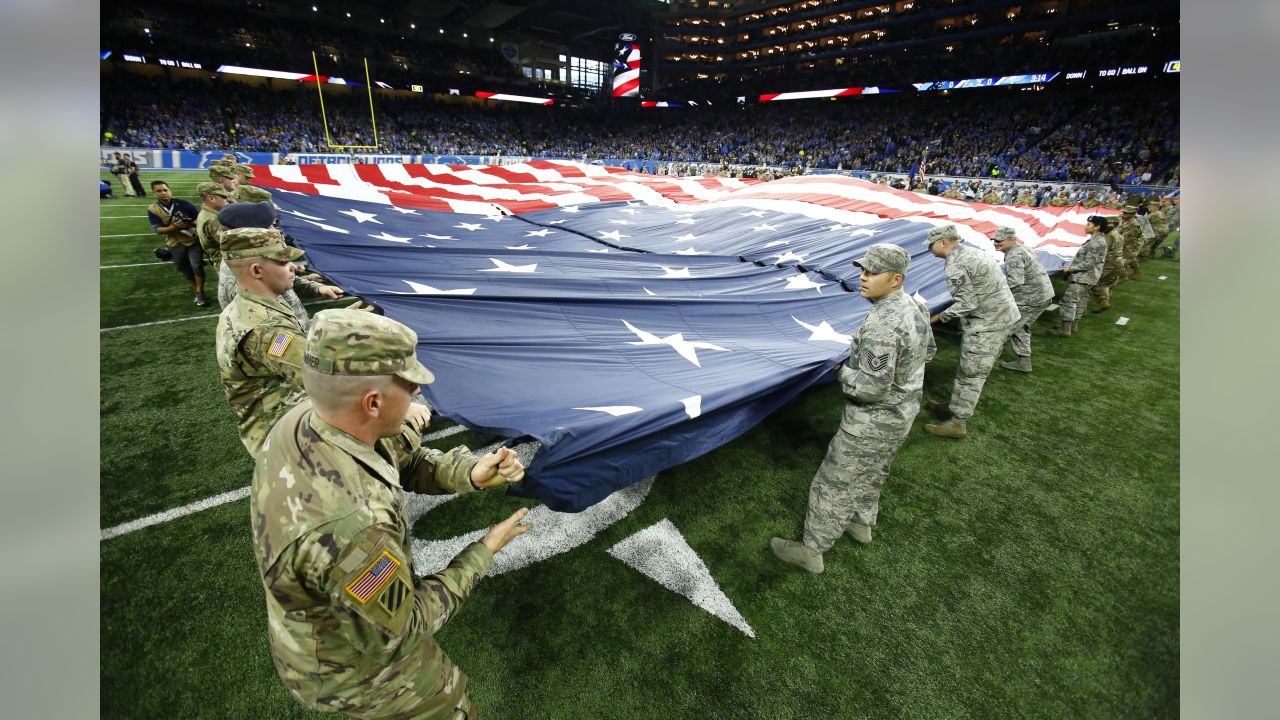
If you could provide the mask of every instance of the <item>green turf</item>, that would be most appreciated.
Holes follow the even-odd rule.
[[[1119,287],[1108,314],[1087,314],[1073,339],[1048,337],[1056,312],[1041,320],[1034,332],[1034,374],[994,370],[964,442],[931,438],[916,426],[893,467],[874,544],[856,547],[843,539],[826,555],[827,572],[819,578],[778,565],[766,548],[770,535],[798,536],[810,479],[839,420],[841,398],[836,386],[814,388],[733,443],[659,476],[644,504],[590,542],[535,566],[485,580],[438,640],[471,677],[473,696],[489,718],[737,718],[1176,717],[1178,713],[1178,550],[1179,264],[1159,259],[1144,264],[1144,278]],[[261,591],[251,557],[246,501],[238,501],[101,543],[102,715],[115,718],[311,718],[289,698],[270,664]],[[103,528],[247,485],[251,469],[213,367],[213,319],[102,332],[102,521]],[[666,517],[678,528],[758,635],[754,641],[606,554],[611,545]],[[204,314],[170,266],[102,269],[103,327]],[[449,502],[417,521],[419,537],[451,537],[500,518],[528,500],[483,493]],[[958,359],[958,335],[939,332],[939,354],[927,371],[926,393],[945,400]],[[156,238],[102,239],[102,263],[147,262]],[[147,231],[145,219],[103,221],[103,234]],[[466,433],[432,443],[442,448],[475,440]],[[103,214],[132,212],[108,199]],[[173,173],[175,187],[198,176]]]

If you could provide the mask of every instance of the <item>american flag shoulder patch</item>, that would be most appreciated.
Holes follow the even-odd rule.
[[[283,357],[286,350],[294,339],[293,335],[286,332],[280,331],[275,336],[268,351],[268,354],[275,357]]]
[[[362,573],[346,586],[346,592],[362,605],[377,594],[395,575],[400,566],[400,561],[384,550],[379,557]]]

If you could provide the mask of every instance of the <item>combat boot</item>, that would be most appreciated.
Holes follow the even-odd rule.
[[[951,418],[952,414],[947,405],[935,400],[929,400],[926,405],[927,409],[936,417],[942,420],[946,420]]]
[[[1018,360],[1011,362],[1000,362],[1003,368],[1026,373],[1032,372],[1032,368],[1029,356],[1018,356]]]
[[[952,419],[940,424],[924,424],[925,431],[936,436],[957,439],[964,439],[967,433],[966,428],[966,424],[963,420]]]
[[[1109,300],[1103,300],[1099,302],[1098,307],[1091,312],[1100,313],[1104,312],[1110,308]]]
[[[1067,321],[1063,321],[1057,326],[1049,330],[1047,334],[1060,337],[1070,337],[1072,333],[1071,330],[1073,323]]]
[[[824,571],[823,554],[807,547],[800,542],[774,537],[770,541],[770,547],[774,555],[780,560],[788,564],[796,566],[811,573],[820,574]]]
[[[1142,273],[1140,267],[1136,267],[1132,274],[1133,279],[1138,279],[1142,277]]]
[[[872,542],[872,530],[871,526],[854,521],[848,525],[845,532],[851,539],[860,544],[868,544]]]

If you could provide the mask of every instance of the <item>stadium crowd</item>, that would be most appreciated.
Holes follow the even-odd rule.
[[[997,103],[984,90],[916,97],[865,97],[834,103],[779,103],[754,106],[639,110],[623,117],[616,111],[585,108],[504,107],[493,109],[431,101],[430,96],[381,93],[377,96],[379,144],[383,152],[410,154],[556,157],[582,159],[634,159],[678,163],[709,162],[792,168],[801,167],[904,173],[914,170],[927,146],[930,174],[1067,182],[1175,183],[1179,150],[1176,103],[1156,90],[1127,87],[1094,93],[1020,93],[1003,95]],[[226,81],[171,81],[116,73],[104,75],[100,125],[120,147],[238,150],[287,153],[327,151],[325,128],[311,86],[300,84],[269,90]],[[372,145],[374,139],[365,95],[330,91],[326,96],[329,135],[334,145]]]

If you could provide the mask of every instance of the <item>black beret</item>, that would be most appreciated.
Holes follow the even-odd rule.
[[[277,215],[271,202],[247,203],[236,202],[228,205],[218,213],[218,220],[221,225],[230,229],[250,227],[251,228],[267,228],[271,227]]]

